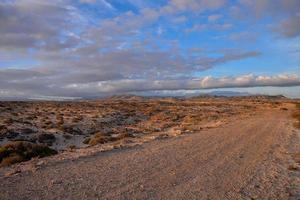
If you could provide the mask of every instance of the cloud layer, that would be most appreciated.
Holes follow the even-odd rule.
[[[50,77],[44,74],[40,74],[35,72],[12,71],[0,71],[1,82],[0,92],[3,97],[20,97],[33,98],[50,96],[67,97],[100,97],[109,95],[125,93],[170,90],[168,91],[181,90],[195,90],[206,89],[229,88],[257,87],[266,86],[286,87],[295,86],[300,86],[300,76],[296,75],[290,75],[262,76],[256,76],[252,74],[233,77],[224,77],[216,78],[209,76],[200,78],[164,79],[160,80],[146,79],[121,79],[100,81],[83,83],[60,84],[54,84]],[[40,85],[43,79],[45,84]]]
[[[258,40],[260,33],[255,31],[251,32],[237,28],[246,21],[259,20],[264,21],[270,16],[276,19],[276,23],[272,21],[266,25],[270,37],[278,37],[287,39],[296,38],[300,35],[300,4],[298,0],[255,1],[241,0],[237,1],[221,0],[182,0],[160,1],[154,3],[137,0],[130,0],[124,1],[124,5],[117,1],[111,0],[55,0],[51,1],[31,0],[5,0],[0,3],[0,93],[2,97],[15,96],[101,96],[116,93],[142,91],[165,90],[193,90],[205,88],[247,87],[260,86],[292,86],[299,85],[299,76],[295,75],[262,76],[254,75],[239,76],[232,74],[226,74],[219,78],[211,76],[201,76],[201,73],[222,66],[251,59],[259,59],[264,53],[260,48],[254,47],[250,43]],[[237,43],[248,42],[248,46]],[[250,11],[253,16],[244,15]],[[209,44],[204,40],[209,37]],[[227,39],[220,42],[220,38]]]

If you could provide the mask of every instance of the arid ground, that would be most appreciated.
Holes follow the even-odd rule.
[[[300,133],[294,113],[298,111],[294,101],[280,97],[269,97],[265,96],[241,97],[147,98],[126,96],[93,101],[61,102],[0,102],[0,132],[1,142],[0,157],[1,161],[0,176],[0,199],[145,199],[300,199]]]

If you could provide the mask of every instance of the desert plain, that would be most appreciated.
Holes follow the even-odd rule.
[[[95,100],[65,101],[4,101],[0,103],[0,199],[147,199],[300,199],[300,133],[299,128],[300,110],[299,101],[291,100],[281,96],[217,97],[203,96],[186,98],[164,97],[142,97],[127,95]]]

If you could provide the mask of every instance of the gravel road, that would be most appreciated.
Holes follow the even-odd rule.
[[[103,152],[89,157],[55,163],[44,167],[34,172],[25,172],[12,176],[0,177],[0,199],[77,199],[206,199],[281,199],[298,198],[291,196],[291,190],[292,184],[287,167],[289,148],[297,146],[298,139],[291,125],[290,112],[278,110],[276,111],[267,111],[255,116],[250,117],[242,121],[234,121],[221,127],[181,136],[176,138],[155,140],[136,147]]]

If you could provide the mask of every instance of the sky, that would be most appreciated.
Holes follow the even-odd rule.
[[[78,98],[100,97],[128,93],[141,94],[182,95],[213,90],[248,92],[255,94],[283,94],[289,97],[300,98],[300,0],[150,0],[0,0],[0,98]]]

